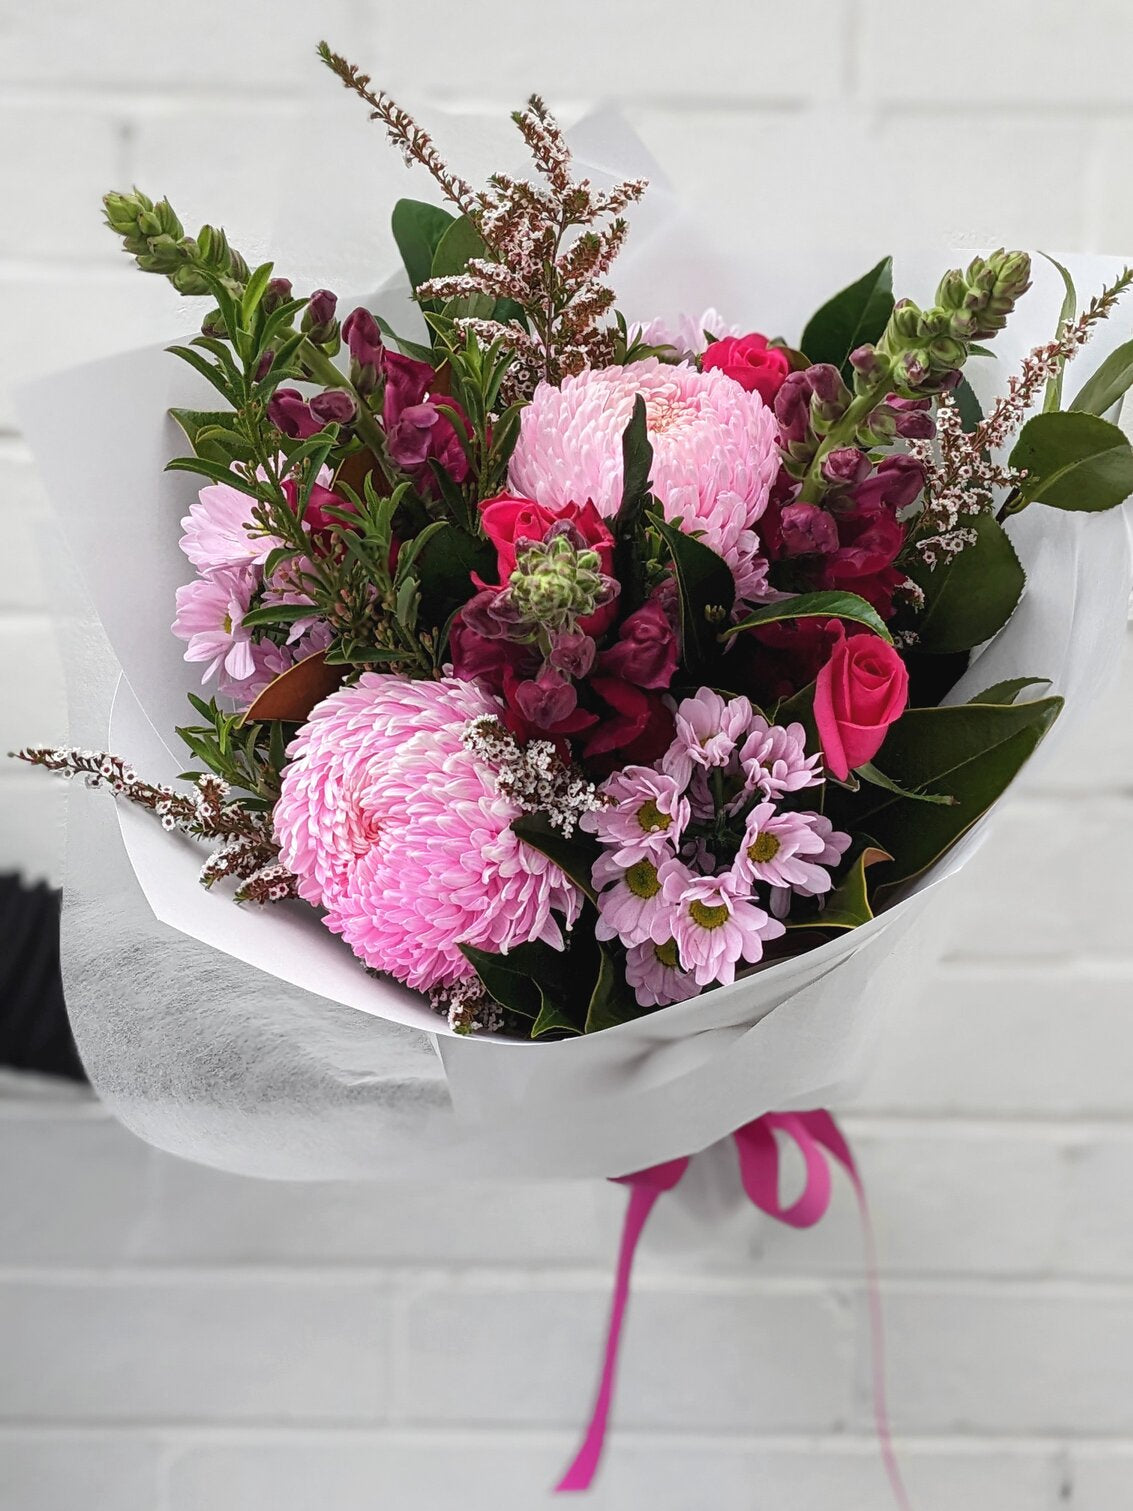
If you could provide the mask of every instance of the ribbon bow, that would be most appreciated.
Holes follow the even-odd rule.
[[[882,1456],[899,1511],[911,1511],[893,1448],[885,1391],[883,1330],[875,1244],[864,1187],[849,1146],[832,1115],[822,1109],[808,1112],[765,1114],[733,1133],[743,1187],[750,1201],[767,1216],[800,1230],[818,1224],[829,1208],[832,1190],[831,1158],[842,1166],[848,1176],[858,1202],[864,1240],[870,1307],[874,1412]],[[580,1449],[556,1490],[560,1492],[585,1491],[591,1486],[603,1451],[614,1388],[620,1340],[629,1294],[633,1259],[645,1224],[657,1200],[681,1181],[691,1161],[687,1156],[618,1178],[630,1191],[619,1252],[603,1368],[593,1412]],[[780,1159],[777,1132],[793,1140],[803,1158],[806,1176],[803,1192],[789,1207],[780,1200]]]

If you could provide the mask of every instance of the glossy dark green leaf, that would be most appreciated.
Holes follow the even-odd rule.
[[[886,257],[860,279],[835,295],[812,316],[803,333],[800,346],[812,363],[829,363],[849,373],[848,355],[862,344],[877,342],[884,331],[894,306],[892,287],[892,258]]]
[[[1006,532],[991,514],[983,514],[964,520],[964,526],[975,531],[976,542],[930,568],[915,551],[907,566],[908,574],[925,593],[925,605],[913,622],[919,651],[935,655],[969,650],[994,636],[1011,617],[1025,588],[1025,574]]]
[[[1078,410],[1037,415],[1026,423],[1011,454],[1010,466],[1028,473],[1022,485],[1020,508],[1033,501],[1068,510],[1099,512],[1121,504],[1133,490],[1133,449],[1121,429],[1098,417]]]
[[[731,635],[772,623],[809,617],[834,618],[862,624],[889,643],[892,637],[885,623],[875,609],[865,600],[855,594],[838,590],[831,590],[804,594],[753,609],[737,624],[728,628],[724,633]]]
[[[919,791],[905,788],[895,781],[870,761],[855,768],[855,775],[862,781],[902,797],[919,802],[951,806],[955,804],[955,799],[951,794]]]
[[[969,434],[973,432],[983,419],[982,407],[971,385],[966,378],[961,377],[959,384],[952,393],[959,412],[963,431]]]
[[[252,627],[291,624],[301,619],[310,617],[312,612],[310,604],[292,604],[280,603],[261,606],[250,610],[245,615],[241,623],[246,627]]]
[[[719,635],[728,622],[735,599],[735,581],[730,568],[714,551],[656,513],[649,513],[646,518],[662,537],[671,555],[679,591],[683,653],[687,670],[695,677],[707,664],[718,650]]]
[[[1068,410],[1102,416],[1120,400],[1133,384],[1133,340],[1124,343],[1108,355],[1093,374],[1084,383],[1067,406]]]
[[[872,866],[893,860],[887,852],[875,846],[867,845],[853,861],[841,883],[829,893],[822,908],[812,917],[790,922],[787,927],[792,931],[804,929],[849,930],[868,922],[875,916],[869,901],[867,871]]]
[[[202,411],[171,407],[169,412],[183,432],[197,456],[225,465],[234,460],[247,460],[251,455],[251,449],[231,429],[235,417],[233,411]],[[221,435],[226,437],[222,444]]]
[[[462,952],[473,966],[485,988],[496,1002],[507,1009],[534,1021],[543,1009],[545,997],[539,980],[552,979],[552,973],[562,971],[562,956],[539,941],[518,946],[505,955],[491,953],[466,944],[460,946]]]
[[[433,276],[434,258],[439,244],[446,232],[456,222],[456,217],[439,206],[410,199],[401,199],[395,204],[391,218],[392,232],[413,290]]]
[[[599,948],[599,966],[597,979],[590,1000],[585,1020],[585,1033],[592,1033],[641,1017],[648,1010],[637,1003],[635,995],[626,982],[624,968],[624,953],[609,943],[600,943]]]
[[[1058,697],[1005,706],[976,704],[909,710],[890,729],[876,761],[905,789],[947,791],[956,798],[955,806],[930,806],[875,788],[862,787],[854,794],[833,790],[828,795],[827,812],[838,827],[867,833],[895,858],[883,884],[890,888],[919,874],[951,847],[1004,792],[1057,717],[1063,702]]]
[[[1006,680],[992,685],[967,701],[972,704],[1010,705],[1014,703],[1022,691],[1030,687],[1050,686],[1049,679],[1020,677]]]
[[[544,993],[539,1012],[530,1031],[532,1039],[542,1038],[552,1034],[559,1036],[575,1036],[583,1032],[564,1007]]]

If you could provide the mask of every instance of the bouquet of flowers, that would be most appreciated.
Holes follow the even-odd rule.
[[[208,302],[198,335],[171,350],[215,391],[212,409],[173,408],[189,451],[167,465],[205,480],[181,524],[187,581],[177,589],[171,628],[204,684],[179,735],[190,755],[189,790],[149,782],[117,755],[31,748],[24,759],[110,788],[212,848],[199,879],[253,905],[301,898],[366,968],[425,994],[454,1031],[549,1040],[607,1029],[723,986],[861,926],[933,867],[1003,793],[1061,709],[1045,665],[950,700],[974,650],[1001,633],[1027,593],[1027,574],[1007,527],[1026,508],[1108,511],[1133,492],[1133,448],[1107,415],[1133,380],[1133,358],[1123,346],[1066,403],[1063,370],[1133,281],[1126,270],[1079,310],[1069,273],[1060,322],[984,414],[967,378],[1030,288],[1031,257],[1001,250],[944,273],[930,306],[893,298],[889,258],[820,308],[794,343],[704,316],[628,321],[608,281],[644,179],[601,187],[574,174],[569,144],[538,97],[514,117],[538,177],[495,174],[478,190],[447,168],[428,135],[365,76],[324,47],[323,59],[368,106],[409,162],[427,169],[450,207],[401,199],[392,224],[425,335],[410,340],[362,304],[345,314],[326,288],[301,298],[268,261],[252,269],[220,229],[187,236],[171,205],[136,192],[106,196],[107,221],[139,267]]]

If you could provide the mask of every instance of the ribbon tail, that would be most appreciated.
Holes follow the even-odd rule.
[[[876,1432],[882,1459],[898,1511],[911,1511],[911,1504],[901,1473],[893,1441],[888,1407],[886,1382],[884,1325],[876,1241],[864,1186],[855,1166],[851,1163],[847,1168],[853,1185],[859,1209],[865,1254],[870,1331],[872,1391]]]
[[[664,1192],[660,1188],[633,1184],[624,1222],[608,1327],[605,1357],[597,1395],[589,1424],[578,1453],[556,1488],[557,1493],[585,1491],[592,1485],[603,1452],[614,1389],[621,1334],[628,1301],[633,1262],[642,1231],[655,1203]]]

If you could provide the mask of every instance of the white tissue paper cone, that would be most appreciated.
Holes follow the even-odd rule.
[[[734,984],[595,1035],[546,1044],[455,1036],[415,993],[369,975],[302,904],[245,909],[196,882],[204,851],[163,831],[149,815],[84,792],[71,801],[64,920],[65,987],[78,1041],[94,1085],[121,1120],[151,1142],[187,1157],[250,1174],[297,1178],[617,1175],[708,1147],[762,1112],[827,1105],[868,1063],[874,1033],[886,1014],[912,1005],[929,966],[938,892],[983,839],[987,820],[874,922]],[[64,631],[76,743],[115,750],[156,783],[173,779],[183,763],[174,733],[198,676],[169,630],[175,591],[190,572],[176,544],[196,484],[163,464],[185,446],[167,412],[171,406],[206,407],[204,383],[183,364],[155,347],[55,378],[24,393],[21,416],[85,586],[71,585]],[[948,701],[961,701],[1007,676],[1049,677],[1068,703],[1052,737],[1060,740],[1093,704],[1120,657],[1131,580],[1126,510],[1074,515],[1034,506],[1009,526],[1029,577],[1024,602],[1004,631],[977,658]],[[663,191],[640,221],[616,283],[630,319],[715,306],[739,324],[796,335],[805,315],[860,268],[817,254],[809,261],[706,250]],[[996,343],[1002,357],[971,364],[982,397],[999,391],[1021,355],[1054,331],[1062,289],[1056,273],[1039,263],[1035,286]],[[602,119],[579,130],[597,178],[642,150]],[[898,287],[924,298],[958,254],[941,249],[897,261]],[[1073,364],[1075,385],[1129,332],[1116,318]],[[1099,288],[1118,268],[1112,259],[1067,258],[1080,290]],[[392,285],[376,301],[398,330],[407,330],[405,291]]]

